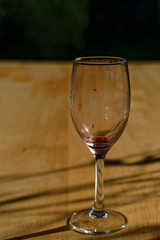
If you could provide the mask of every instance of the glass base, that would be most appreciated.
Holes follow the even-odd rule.
[[[118,212],[111,210],[110,210],[107,209],[99,213],[93,210],[84,210],[77,213],[75,213],[70,217],[69,222],[69,223],[73,230],[83,233],[88,234],[107,234],[112,233],[118,231],[122,229],[127,225],[128,221],[126,217],[122,214]]]

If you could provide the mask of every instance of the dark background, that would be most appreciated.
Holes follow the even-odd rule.
[[[26,59],[41,60],[46,59],[65,60],[69,60],[79,56],[100,55],[108,55],[121,56],[131,60],[155,60],[160,59],[160,0],[95,0],[15,0],[0,0],[0,59]]]

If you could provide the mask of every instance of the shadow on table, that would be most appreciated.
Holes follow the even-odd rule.
[[[120,166],[118,165],[125,166],[134,166],[143,165],[152,164],[158,162],[160,162],[160,150],[153,150],[155,151],[150,151],[128,155],[118,159],[110,159],[105,161],[105,165],[109,165]],[[136,158],[138,158],[138,160],[134,160]],[[133,162],[132,160],[133,159]]]
[[[130,175],[104,180],[104,186],[115,186],[120,187],[116,191],[107,195],[108,202],[111,198],[111,204],[109,204],[109,207],[121,206],[123,205],[130,204],[147,199],[156,195],[160,195],[160,169]],[[52,189],[41,191],[34,193],[27,193],[23,195],[12,197],[6,199],[0,200],[0,207],[16,203],[25,202],[32,200],[39,199],[51,196],[57,196],[62,194],[73,193],[89,189],[94,189],[94,182],[92,183],[86,183],[72,186],[68,187],[59,187]],[[20,207],[19,205],[17,208],[11,209],[0,209],[0,214],[6,214],[14,212],[18,212],[31,210],[47,208],[52,206],[52,204],[46,205],[47,204],[42,204],[38,206]],[[74,199],[69,201],[59,201],[54,205],[58,206],[67,204],[77,204],[88,201],[93,201],[93,197]],[[137,198],[136,192],[147,189],[147,190],[143,195],[143,197],[141,193],[141,199]],[[127,194],[127,198],[123,197],[123,202],[117,197],[124,196],[124,194]],[[114,198],[117,201],[113,201]],[[154,183],[154,188],[152,187]],[[128,184],[130,186],[128,189]],[[156,191],[154,190],[156,186]]]
[[[152,164],[158,162],[160,162],[160,150],[156,150],[154,151],[150,151],[142,153],[138,153],[130,155],[128,155],[118,159],[109,159],[105,160],[105,166],[134,166]],[[69,167],[61,168],[62,169],[51,170],[43,172],[25,173],[13,174],[2,176],[0,176],[0,182],[6,182],[10,181],[26,179],[34,177],[38,177],[46,175],[69,171],[86,167],[94,166],[94,160],[92,159],[91,161],[81,164]],[[137,157],[141,159],[137,161],[131,161],[131,159],[133,159]]]
[[[146,189],[145,188],[149,190],[144,194],[143,199],[141,194],[141,200],[149,198],[156,194],[158,196],[160,193],[159,189],[160,183],[160,170],[156,168],[155,170],[150,171],[140,172],[136,174],[130,175],[132,174],[109,179],[103,181],[106,186],[119,186],[123,188],[107,195],[107,199],[112,199],[112,203],[108,207],[113,207],[121,205],[131,204],[138,201],[134,190],[139,191]],[[34,193],[28,193],[24,195],[16,196],[7,198],[0,201],[0,206],[4,206],[10,204],[27,201],[29,200],[33,200],[37,198],[43,198],[55,195],[57,196],[62,194],[75,192],[90,189],[94,189],[94,182],[92,183],[86,183],[72,186],[68,187],[60,187],[52,189],[41,191]],[[115,165],[113,166],[122,165],[129,165],[134,166],[132,165],[149,164],[154,163],[160,161],[160,157],[158,157],[160,150],[155,151],[147,153],[138,154],[127,156],[121,159],[115,159],[106,161],[105,165]],[[64,168],[59,170],[51,171],[40,173],[21,175],[15,175],[0,177],[0,183],[6,180],[7,181],[20,180],[23,178],[28,178],[43,175],[50,174],[54,174],[56,172],[67,171],[78,168],[91,166],[92,163],[94,165],[93,161],[85,164],[81,165],[74,166],[70,168]],[[46,204],[41,204],[40,206],[20,207],[13,209],[0,209],[0,213],[3,214],[11,212],[25,211],[50,207],[51,205],[46,206]],[[86,202],[87,201],[93,201],[93,197],[85,199],[74,199],[69,201],[71,202],[65,201],[57,201],[56,206],[60,205]],[[141,161],[132,163],[130,164],[122,161],[125,159],[143,155]],[[118,197],[123,195],[123,194],[127,193],[128,199],[124,198],[123,202],[119,201]],[[152,187],[154,181],[154,186],[157,186],[157,193]],[[113,199],[117,199],[117,202],[113,202]],[[8,193],[10,197],[13,193]],[[131,186],[128,189],[128,183]],[[147,183],[144,187],[143,183]],[[3,192],[0,196],[3,195]]]
[[[67,231],[71,230],[70,229],[68,225],[64,225],[64,226],[59,227],[43,231],[33,233],[25,235],[12,238],[4,239],[7,240],[20,240],[32,238],[41,236],[45,236],[51,234],[62,232]]]
[[[100,239],[98,240],[111,239],[118,239],[120,238],[125,240],[126,239],[134,239],[141,236],[147,240],[148,234],[150,238],[150,240],[159,240],[160,238],[160,225],[156,226],[152,225],[153,226],[142,226],[134,228],[131,227],[129,230],[125,229],[119,232],[114,234],[104,235],[98,235],[96,236],[92,235],[88,235],[77,233],[76,240],[83,240],[81,239],[93,240]],[[70,227],[67,222],[67,225],[55,228],[29,234],[16,237],[12,238],[4,239],[7,240],[20,240],[38,237],[42,236],[46,236],[50,234],[61,233],[68,231],[71,231]],[[151,236],[153,232],[153,237],[151,237]]]
[[[156,168],[155,170],[142,172],[135,174],[131,175],[127,175],[105,180],[104,182],[106,186],[109,185],[114,186],[116,185],[121,187],[115,191],[117,192],[108,194],[107,198],[111,200],[108,206],[110,208],[117,206],[119,206],[136,203],[138,201],[150,198],[154,196],[159,196],[160,194],[159,188],[160,184],[160,170]],[[25,207],[20,207],[7,209],[3,209],[4,204],[5,205],[23,201],[33,200],[36,198],[47,197],[53,195],[59,195],[64,194],[70,192],[74,192],[83,190],[91,188],[94,188],[94,183],[87,183],[74,186],[70,186],[70,188],[64,187],[51,189],[51,190],[36,192],[38,193],[27,194],[23,196],[19,196],[0,201],[0,206],[2,206],[0,213],[3,214],[11,212],[16,212],[41,209],[45,209],[51,205],[46,206],[46,204],[37,206]],[[129,158],[135,157],[138,155],[127,156],[121,159],[115,159],[106,161],[106,165],[111,165],[115,166],[122,165],[136,165],[142,165],[154,163],[160,161],[160,156],[159,158],[160,150],[145,154],[139,154],[142,160],[137,162],[127,163],[125,160]],[[127,240],[127,235],[131,240],[130,236],[137,237],[148,233],[155,232],[160,235],[160,226],[146,226],[133,229],[132,228],[124,230],[116,235],[109,235],[109,238],[105,236],[105,239],[118,239],[120,236]],[[48,174],[53,174],[56,172],[67,171],[79,168],[91,166],[92,163],[94,165],[93,159],[92,161],[85,164],[74,166],[70,168],[66,168],[40,173],[21,175],[15,176],[17,175],[6,176],[0,178],[0,182],[4,180],[4,181],[15,180],[21,180],[21,178],[28,178],[38,176],[42,176]],[[4,239],[7,240],[18,240],[37,237],[55,233],[69,231],[70,229],[68,225],[64,225],[56,228],[34,233],[12,238]],[[67,204],[71,204],[75,203],[78,204],[84,201],[93,201],[93,198],[87,198],[83,199],[73,199],[69,201],[57,202],[56,206]],[[146,186],[147,191],[141,195],[141,199],[137,198],[136,192],[143,190]],[[87,240],[96,239],[96,238],[92,236],[88,236]],[[155,193],[155,187],[153,190],[153,181],[155,186],[157,186],[157,190]],[[126,197],[120,198],[120,196],[127,193]],[[39,214],[49,214],[45,211]],[[153,240],[158,240],[160,237],[158,238],[153,238]],[[67,213],[66,217],[71,214]],[[128,184],[131,186],[128,189]],[[144,182],[148,184],[143,185]],[[99,239],[104,239],[104,238],[100,237]],[[82,240],[82,237],[78,238]]]

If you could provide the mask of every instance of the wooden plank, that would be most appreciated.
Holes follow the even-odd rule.
[[[0,239],[39,239],[77,239],[94,239],[94,236],[85,236],[68,229],[67,220],[72,213],[79,210],[92,207],[94,196],[94,161],[92,155],[80,138],[73,127],[69,114],[69,89],[72,63],[63,62],[2,62],[0,64],[0,173],[1,188],[0,193]],[[159,211],[160,207],[160,173],[159,169],[160,151],[160,126],[159,122],[160,114],[159,108],[160,104],[159,90],[160,86],[160,62],[130,62],[129,66],[131,82],[132,97],[131,112],[128,124],[122,136],[112,148],[106,158],[104,180],[105,202],[107,207],[122,212],[128,217],[129,223],[126,229],[118,233],[103,237],[98,239],[135,239],[139,240],[160,239]]]

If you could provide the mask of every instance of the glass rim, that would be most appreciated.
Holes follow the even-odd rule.
[[[127,63],[127,60],[126,59],[122,57],[108,56],[90,56],[86,57],[79,57],[73,60],[74,65],[75,64],[86,65],[119,65]],[[96,61],[99,60],[101,61]]]

